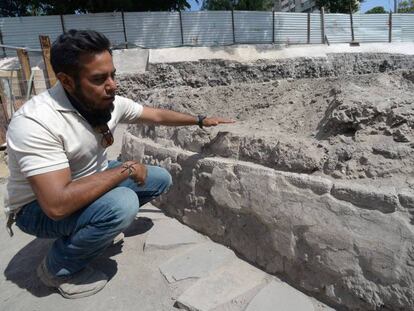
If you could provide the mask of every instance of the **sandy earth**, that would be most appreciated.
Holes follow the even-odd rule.
[[[207,62],[196,68],[190,63],[186,71],[181,70],[185,65],[155,68],[153,80],[138,76],[121,81],[121,91],[150,106],[163,107],[193,114],[203,114],[228,117],[238,121],[235,125],[201,133],[188,129],[186,135],[188,140],[181,143],[176,130],[157,130],[156,137],[172,138],[176,144],[191,150],[204,152],[219,139],[229,140],[229,149],[238,144],[237,150],[212,150],[212,153],[254,162],[280,170],[326,176],[337,179],[358,179],[360,183],[372,183],[414,189],[413,167],[414,127],[414,70],[393,69],[394,64],[387,70],[370,70],[352,75],[337,68],[335,74],[324,74],[322,69],[315,75],[311,65],[290,74],[298,77],[301,72],[306,78],[290,78],[283,74],[275,79],[265,75],[271,65],[264,69],[262,75],[256,74],[255,68],[263,65],[256,63],[231,71],[229,63],[224,63],[221,73],[216,63]],[[205,68],[205,72],[196,72],[201,67]],[[213,72],[219,72],[215,77],[209,75]],[[306,60],[305,65],[314,61]],[[290,67],[296,66],[291,60]],[[307,78],[310,74],[316,78]]]
[[[275,166],[280,169],[316,174],[326,174],[335,178],[358,179],[366,179],[391,178],[399,180],[406,174],[413,174],[413,144],[412,128],[414,120],[412,99],[414,95],[414,74],[398,72],[390,74],[367,75],[358,77],[311,79],[254,84],[200,89],[196,92],[191,89],[179,89],[172,92],[164,91],[150,96],[148,103],[162,103],[166,97],[174,96],[174,108],[189,112],[196,111],[212,115],[220,115],[232,118],[239,122],[230,130],[234,134],[256,138],[260,138],[269,143],[290,144],[298,153],[307,152],[303,156],[306,162],[307,157],[314,163],[303,168]]]

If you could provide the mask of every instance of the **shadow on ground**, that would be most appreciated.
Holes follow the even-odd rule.
[[[17,253],[13,257],[8,264],[4,272],[6,279],[14,283],[21,288],[26,290],[36,297],[43,297],[51,295],[55,292],[43,285],[38,279],[36,273],[36,269],[46,254],[53,243],[54,239],[43,239],[37,238],[25,246]],[[122,247],[123,243],[121,242],[107,249],[102,256],[94,260],[90,265],[102,271],[111,279],[112,279],[117,272],[117,263],[112,257],[122,252]],[[134,236],[143,234],[153,227],[152,219],[141,217],[134,221],[131,225],[125,232],[125,236]]]

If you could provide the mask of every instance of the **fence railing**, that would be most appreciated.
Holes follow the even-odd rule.
[[[256,43],[316,44],[325,43],[325,37],[332,43],[343,43],[352,41],[350,16],[346,14],[300,13],[236,11],[200,11],[198,12],[124,12],[26,17],[14,17],[0,18],[0,44],[33,48],[39,48],[38,38],[40,34],[47,35],[53,40],[61,33],[70,29],[93,29],[104,33],[111,41],[115,47],[131,47],[158,48],[184,46],[209,46]],[[355,39],[360,42],[391,42],[414,41],[414,14],[354,14],[353,20]],[[3,50],[3,54],[7,54],[7,50]]]

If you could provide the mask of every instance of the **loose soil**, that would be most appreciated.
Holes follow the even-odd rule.
[[[413,58],[389,55],[345,56],[326,60],[316,59],[302,59],[278,62],[256,62],[251,64],[217,61],[184,64],[156,65],[147,74],[121,78],[120,93],[134,98],[150,106],[161,107],[194,114],[202,114],[232,118],[237,121],[236,125],[215,128],[206,132],[193,130],[158,129],[154,137],[171,139],[175,144],[190,150],[251,161],[281,170],[324,176],[337,179],[358,179],[360,183],[369,183],[414,189],[414,81]],[[342,70],[338,63],[345,64]]]

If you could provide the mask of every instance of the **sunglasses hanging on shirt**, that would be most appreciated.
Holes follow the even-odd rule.
[[[106,123],[103,125],[102,125],[95,127],[95,131],[96,131],[101,134],[102,134],[101,144],[103,148],[106,148],[110,146],[114,143],[114,138],[111,131]]]

